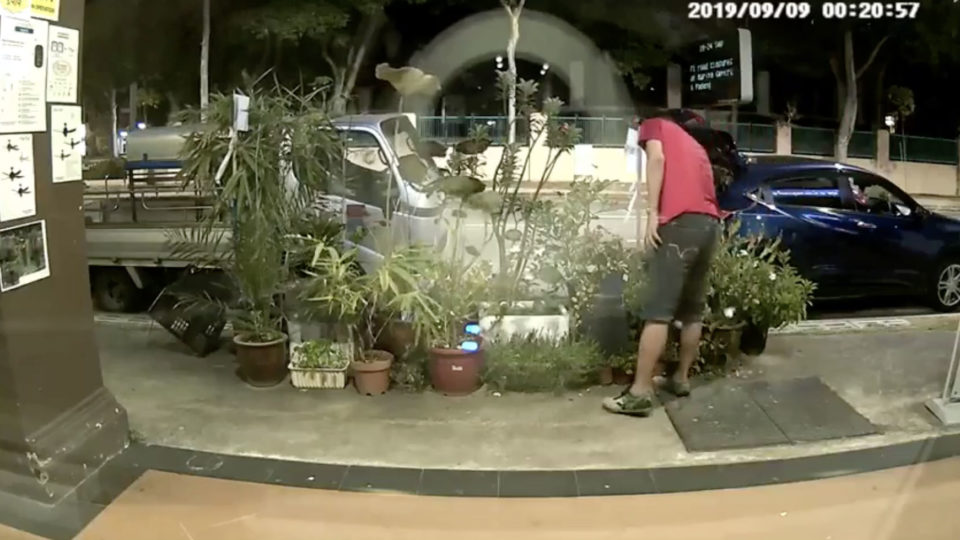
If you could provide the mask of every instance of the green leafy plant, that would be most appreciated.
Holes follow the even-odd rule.
[[[371,273],[364,272],[360,266],[358,249],[339,250],[331,245],[321,243],[316,246],[313,259],[305,272],[309,277],[298,286],[298,296],[308,305],[307,309],[315,318],[336,321],[347,326],[360,352],[374,349],[378,340],[390,321],[402,318],[409,319],[417,342],[422,342],[430,336],[441,315],[442,306],[435,301],[424,287],[424,278],[435,264],[435,256],[426,248],[418,246],[407,246],[386,251],[383,259]]]
[[[346,367],[350,360],[337,345],[328,340],[310,340],[302,343],[296,346],[294,357],[296,367],[311,369],[341,369]]]
[[[548,293],[567,297],[573,328],[579,328],[585,316],[591,309],[601,281],[609,275],[625,276],[628,270],[627,251],[621,240],[593,223],[594,217],[602,201],[602,193],[611,183],[599,181],[593,182],[576,181],[572,184],[569,192],[557,201],[542,201],[531,214],[532,229],[538,246],[528,258],[527,263],[531,271],[547,288]]]
[[[805,319],[815,288],[813,283],[801,277],[790,264],[788,252],[782,248],[779,239],[769,240],[739,235],[740,223],[735,221],[724,232],[709,276],[708,313],[705,319],[708,326],[721,327],[750,323],[761,328],[775,328]]]
[[[173,252],[194,262],[197,266],[222,268],[230,279],[237,298],[228,304],[210,297],[188,299],[192,302],[216,302],[226,309],[237,333],[246,341],[269,342],[281,337],[282,299],[291,278],[289,255],[296,247],[292,242],[302,231],[304,216],[316,216],[315,205],[323,193],[335,189],[337,164],[343,154],[341,144],[330,124],[318,92],[302,95],[292,90],[258,81],[247,81],[246,92],[250,98],[249,117],[250,131],[234,133],[233,96],[214,95],[206,112],[207,120],[186,140],[182,154],[183,167],[180,174],[184,181],[208,197],[212,207],[196,227],[168,231]],[[183,115],[187,121],[196,120],[199,111],[189,111]]]
[[[549,339],[534,333],[524,336],[515,335],[509,339],[489,344],[485,349],[484,381],[492,388],[501,391],[527,392],[560,391],[585,387],[591,383],[603,359],[598,347],[589,342]]]

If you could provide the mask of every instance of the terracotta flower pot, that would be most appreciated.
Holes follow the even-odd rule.
[[[740,340],[740,351],[749,356],[757,356],[763,353],[766,347],[767,343],[769,329],[759,327],[748,323],[743,330]]]
[[[599,372],[599,381],[601,385],[606,386],[613,384],[614,381],[613,368],[609,366],[605,367],[602,367]]]
[[[285,380],[288,372],[286,357],[286,335],[269,342],[262,343],[244,341],[243,336],[237,335],[233,340],[237,351],[236,355],[239,365],[239,373],[242,379],[248,384],[255,387],[270,387],[278,385]]]
[[[376,350],[363,351],[364,361],[354,361],[351,366],[355,388],[360,394],[373,396],[386,393],[390,385],[390,371],[394,358],[389,352]]]
[[[614,368],[612,371],[612,382],[617,385],[625,385],[632,384],[634,379],[633,375],[620,368]]]
[[[434,348],[429,351],[429,368],[431,383],[435,390],[449,396],[459,396],[468,395],[476,391],[480,386],[480,375],[484,359],[482,351],[478,352],[469,352],[457,349]]]

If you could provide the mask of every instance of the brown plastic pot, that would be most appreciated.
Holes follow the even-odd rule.
[[[435,390],[449,396],[461,396],[468,395],[476,391],[480,386],[480,375],[484,359],[482,351],[474,352],[469,352],[457,349],[434,348],[429,351],[429,368],[431,383]]]
[[[614,368],[612,371],[612,377],[613,383],[619,385],[623,385],[632,384],[634,379],[633,375],[620,368]]]
[[[237,335],[233,340],[235,345],[240,377],[248,384],[255,387],[270,387],[278,385],[285,380],[288,372],[286,357],[286,335],[269,342],[254,342],[244,341],[243,336]]]
[[[386,393],[390,385],[390,370],[395,356],[388,352],[377,350],[363,351],[363,361],[354,361],[351,365],[355,389],[362,395],[380,395]]]
[[[601,385],[606,386],[613,384],[614,380],[613,375],[613,367],[607,366],[600,368],[599,373],[599,381]]]

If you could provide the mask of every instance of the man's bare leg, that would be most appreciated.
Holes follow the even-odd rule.
[[[702,332],[702,323],[688,323],[683,325],[680,334],[679,366],[673,376],[674,381],[681,383],[688,383],[690,370],[696,360],[699,353],[699,349]]]
[[[653,392],[653,378],[655,370],[665,348],[668,336],[668,324],[656,322],[647,322],[641,332],[636,372],[634,382],[630,389],[630,393],[637,396]]]

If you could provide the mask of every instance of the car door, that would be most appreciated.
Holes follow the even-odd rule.
[[[372,257],[397,241],[394,235],[403,233],[402,228],[388,228],[386,213],[388,204],[394,204],[398,200],[394,174],[383,148],[375,134],[362,130],[343,130],[341,134],[346,149],[342,165],[342,191],[329,199],[335,204],[339,204],[343,215],[348,241],[361,248],[361,256]]]
[[[753,220],[761,223],[751,226],[766,237],[780,237],[784,248],[790,250],[791,262],[802,275],[818,284],[818,295],[822,297],[847,296],[854,293],[847,285],[851,272],[852,262],[849,251],[855,241],[856,233],[850,231],[844,211],[846,207],[837,177],[829,171],[810,171],[773,178],[765,182],[759,194],[762,204],[755,206]]]
[[[878,292],[896,292],[913,288],[922,278],[928,258],[925,254],[927,240],[924,234],[924,225],[917,203],[908,195],[890,182],[878,176],[862,171],[850,171],[842,174],[841,180],[851,192],[852,207],[844,211],[859,234],[857,250],[860,273],[858,280],[867,287]]]

